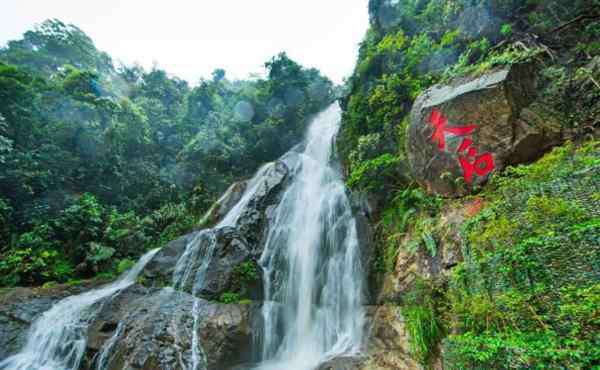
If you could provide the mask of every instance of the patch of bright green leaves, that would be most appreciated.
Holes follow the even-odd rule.
[[[404,297],[402,304],[402,312],[409,335],[409,341],[410,347],[413,357],[427,368],[429,368],[433,359],[438,353],[438,347],[444,335],[444,326],[441,320],[439,302],[439,295],[435,286],[431,285],[424,281],[418,280],[413,290]]]
[[[447,360],[451,368],[554,368],[587,369],[598,365],[600,360],[600,285],[598,281],[600,261],[600,219],[597,214],[600,205],[593,195],[598,185],[600,151],[599,142],[590,142],[577,149],[572,144],[557,148],[534,164],[509,169],[506,175],[495,178],[491,187],[485,195],[491,204],[465,224],[463,232],[466,239],[463,251],[465,262],[454,269],[448,292],[452,334],[446,338]]]
[[[377,263],[380,270],[387,271],[393,270],[397,254],[401,245],[405,245],[414,253],[418,251],[421,246],[432,256],[436,256],[437,251],[434,233],[434,218],[440,209],[442,202],[441,198],[427,194],[421,189],[417,187],[410,187],[402,191],[398,191],[391,202],[384,210],[380,226],[383,237],[383,250]],[[408,243],[406,237],[409,232],[411,237]]]

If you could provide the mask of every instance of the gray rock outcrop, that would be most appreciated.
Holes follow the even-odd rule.
[[[531,65],[516,65],[492,71],[481,76],[458,79],[446,85],[436,85],[426,91],[417,98],[411,112],[408,136],[408,154],[412,172],[417,181],[428,190],[445,196],[459,196],[467,194],[474,188],[486,182],[491,174],[509,165],[531,161],[539,157],[561,140],[561,127],[548,108],[536,104],[535,71]]]

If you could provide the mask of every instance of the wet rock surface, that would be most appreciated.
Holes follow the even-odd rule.
[[[204,226],[213,226],[229,212],[241,198],[248,185],[248,181],[242,181],[234,183],[230,186],[221,198],[214,203],[204,217],[200,224]]]
[[[40,315],[49,309],[52,305],[65,297],[83,292],[105,283],[101,281],[88,281],[76,286],[62,285],[46,288],[19,288],[9,289],[0,293],[0,361],[17,352],[26,342],[27,333],[34,320]]]
[[[199,238],[201,243],[208,242],[202,239],[212,238],[216,239],[215,256],[207,271],[203,286],[200,290],[193,293],[201,297],[209,299],[216,299],[223,293],[228,291],[235,282],[233,274],[236,266],[249,261],[256,262],[262,253],[263,240],[266,235],[269,216],[278,202],[284,188],[298,159],[298,153],[293,150],[277,161],[266,165],[261,177],[253,185],[250,180],[245,182],[244,188],[256,186],[255,190],[239,211],[239,217],[234,221],[232,226],[217,226],[204,236],[205,231],[197,231],[181,237],[171,242],[160,251],[147,265],[143,274],[145,285],[152,287],[162,287],[171,285],[176,264],[190,243]],[[213,211],[214,215],[224,216],[227,212],[220,212],[224,209],[231,210],[234,205],[229,198],[239,201],[243,197],[231,189],[220,199],[219,211]],[[192,294],[195,279],[189,279],[181,289]],[[260,299],[260,284],[251,287],[251,298]],[[191,276],[194,276],[203,260],[199,259],[192,263]],[[213,218],[214,222],[220,221]]]
[[[392,305],[366,306],[365,339],[365,348],[361,356],[343,356],[331,359],[319,366],[318,370],[415,370],[423,368],[411,357],[408,332],[399,306]]]
[[[364,360],[359,358],[349,357],[338,357],[326,362],[319,366],[317,370],[357,370],[361,369],[361,365]]]
[[[364,370],[404,370],[421,369],[421,366],[410,356],[409,338],[404,319],[401,313],[400,307],[391,305],[384,305],[371,309],[374,310],[369,331],[369,335],[367,345],[367,356],[357,369]]]
[[[408,150],[411,169],[417,181],[429,191],[448,196],[458,196],[467,194],[474,188],[484,183],[494,171],[498,171],[509,165],[531,161],[539,157],[551,147],[561,141],[561,129],[551,110],[536,103],[535,80],[535,69],[529,65],[516,65],[489,72],[479,77],[458,79],[447,85],[435,85],[417,98],[411,112],[408,140]]]
[[[234,269],[245,261],[253,260],[259,257],[252,252],[247,240],[235,228],[229,227],[217,228],[210,234],[205,234],[201,231],[186,235],[170,243],[159,252],[154,260],[149,263],[144,274],[144,285],[155,287],[162,287],[171,285],[176,264],[189,243],[209,243],[208,239],[213,239],[217,245],[214,256],[206,271],[203,287],[194,292],[194,279],[188,279],[180,289],[189,293],[193,292],[199,296],[209,299],[217,299],[224,292],[229,290],[234,283]],[[204,260],[196,257],[191,263],[192,277]]]
[[[194,326],[194,303],[197,299],[189,294],[168,288],[156,289],[136,285],[129,288],[114,299],[105,303],[89,329],[87,363],[93,367],[94,357],[111,338],[116,338],[106,364],[106,370],[137,369],[192,369],[192,349],[193,333],[196,329],[198,341],[204,351],[198,355],[206,359],[207,368],[213,370],[229,368],[248,360],[251,336],[250,315],[253,309],[253,305],[221,304],[198,299],[198,321]],[[117,330],[122,325],[121,332]]]
[[[352,210],[356,225],[357,236],[362,255],[361,259],[367,280],[368,287],[365,292],[366,304],[374,304],[377,298],[379,290],[378,286],[380,285],[376,278],[368,271],[370,266],[373,266],[376,256],[374,246],[374,231],[372,225],[374,222],[373,212],[374,214],[374,207],[365,193],[352,193],[350,199]]]

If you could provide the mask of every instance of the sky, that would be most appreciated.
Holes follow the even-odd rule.
[[[247,78],[250,74],[264,72],[263,64],[273,56],[284,50],[294,60],[307,67],[315,67],[338,84],[353,71],[359,45],[368,27],[367,0],[110,0],[2,0],[0,19],[0,45],[5,46],[7,41],[20,38],[23,33],[46,19],[55,18],[76,25],[93,39],[98,49],[108,52],[115,60],[128,64],[138,63],[148,69],[155,65],[195,85],[201,77],[208,78],[215,68],[224,68],[229,79]]]

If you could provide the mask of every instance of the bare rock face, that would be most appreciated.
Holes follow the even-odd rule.
[[[411,112],[408,140],[408,153],[412,172],[417,181],[428,190],[445,196],[459,196],[467,194],[475,187],[484,183],[494,171],[498,171],[509,165],[532,161],[561,141],[561,127],[549,111],[535,103],[535,70],[530,65],[516,65],[490,72],[480,77],[458,79],[447,85],[435,85],[418,97]]]
[[[419,370],[423,368],[410,356],[409,336],[399,307],[392,305],[384,305],[380,306],[367,306],[367,312],[365,333],[366,333],[364,353],[359,357],[349,357],[345,356],[334,358],[320,365],[319,370]]]
[[[483,206],[480,198],[474,196],[473,199],[459,200],[455,205],[447,207],[442,210],[439,220],[435,227],[443,237],[436,238],[436,254],[431,256],[431,252],[421,248],[414,252],[402,247],[399,247],[393,271],[387,273],[384,278],[381,291],[378,298],[378,304],[384,304],[388,302],[401,302],[404,294],[411,291],[415,286],[416,280],[444,281],[451,272],[452,268],[463,261],[461,246],[463,244],[460,233],[461,227],[465,220],[477,213]],[[414,235],[408,233],[401,244],[405,246]]]
[[[239,215],[230,226],[216,226],[211,229],[192,232],[169,243],[148,263],[143,273],[144,285],[151,287],[162,287],[172,285],[176,265],[190,243],[209,243],[215,241],[214,257],[211,261],[205,275],[203,287],[193,293],[205,299],[218,299],[223,292],[231,291],[235,283],[234,274],[236,267],[245,262],[256,262],[262,253],[263,239],[266,234],[271,210],[275,207],[297,161],[297,153],[293,150],[277,161],[266,165],[257,181],[247,181],[231,187],[205,217],[211,225],[221,221],[232,208],[241,207],[234,211]],[[260,299],[262,286],[258,283],[248,287],[250,298]],[[190,276],[195,276],[203,261],[202,257],[191,262]],[[181,289],[189,293],[193,292],[194,278],[187,280]],[[244,195],[242,189],[253,188],[251,195],[247,199],[241,200]]]
[[[373,318],[368,345],[368,357],[364,364],[360,369],[363,370],[393,370],[391,369],[406,370],[421,369],[421,366],[410,356],[409,337],[399,306],[384,305],[377,308]]]
[[[107,345],[111,346],[104,363],[104,368],[108,370],[137,369],[153,370],[158,369],[186,370],[192,368],[193,361],[192,344],[194,340],[194,330],[202,352],[198,358],[204,358],[201,368],[218,370],[232,367],[249,359],[251,332],[249,316],[253,305],[220,304],[195,298],[189,294],[168,288],[158,289],[150,289],[136,285],[129,288],[114,299],[104,304],[88,331],[88,345],[87,362],[90,367],[96,367],[99,355]],[[197,312],[197,321],[194,314],[195,303]]]
[[[235,205],[241,198],[247,186],[247,181],[240,181],[231,185],[221,197],[211,207],[200,222],[201,225],[206,226],[212,226],[226,215]]]

